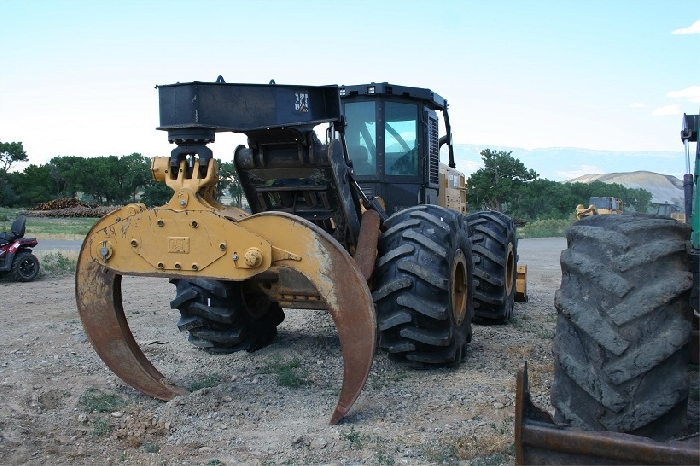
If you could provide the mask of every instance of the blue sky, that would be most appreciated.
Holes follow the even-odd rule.
[[[664,159],[654,171],[672,173],[684,172],[685,162],[679,135],[682,112],[696,114],[700,109],[700,4],[697,0],[655,1],[533,1],[399,1],[394,2],[272,1],[42,1],[20,2],[0,0],[0,141],[22,141],[32,163],[41,164],[58,155],[96,156],[121,155],[139,152],[148,157],[167,155],[171,149],[164,133],[154,130],[158,123],[157,84],[193,81],[213,81],[220,74],[229,82],[310,84],[354,84],[386,81],[409,86],[428,87],[448,99],[455,143],[524,148],[571,147],[611,151],[671,151],[678,156]],[[610,163],[587,167],[598,172],[635,171],[635,157],[611,158]],[[217,135],[214,156],[228,160],[239,139],[231,135]],[[572,171],[586,162],[571,160]],[[474,166],[457,167],[470,174]]]

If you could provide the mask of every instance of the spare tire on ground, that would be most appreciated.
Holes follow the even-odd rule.
[[[646,436],[658,440],[666,440],[683,432],[687,425],[688,375],[688,342],[691,331],[689,297],[692,281],[687,250],[689,226],[668,218],[643,215],[599,215],[586,218],[574,224],[567,234],[568,249],[561,254],[562,282],[554,297],[558,315],[554,344],[555,374],[551,395],[556,421],[569,423],[587,430],[608,430]]]

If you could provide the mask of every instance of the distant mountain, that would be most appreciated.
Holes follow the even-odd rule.
[[[641,188],[650,192],[653,196],[651,202],[662,204],[667,203],[682,206],[684,197],[683,186],[682,180],[670,175],[664,175],[647,171],[634,171],[636,172],[603,174],[590,174],[581,176],[569,181],[588,183],[598,180],[607,183],[616,183],[628,188]]]
[[[512,156],[518,159],[529,169],[535,170],[541,178],[557,181],[566,181],[591,173],[619,173],[639,171],[669,174],[681,179],[685,168],[685,160],[684,151],[679,142],[679,151],[607,151],[572,148],[549,148],[529,150],[504,146],[461,144],[455,144],[455,156],[457,167],[468,176],[483,166],[480,152],[487,148],[496,151],[510,151]],[[442,159],[446,162],[446,155],[442,154]]]

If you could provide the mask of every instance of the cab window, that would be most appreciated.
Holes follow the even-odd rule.
[[[355,174],[360,175],[376,175],[377,158],[376,140],[375,102],[356,102],[345,104],[345,113],[348,124],[345,132],[348,154],[353,163]]]
[[[419,170],[417,147],[417,122],[418,110],[416,104],[411,104],[391,102],[385,102],[385,126],[384,130],[385,146],[385,167],[387,175],[419,175]]]

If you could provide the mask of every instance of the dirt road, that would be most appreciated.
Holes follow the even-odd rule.
[[[192,348],[175,326],[180,315],[168,307],[175,288],[164,280],[125,278],[123,287],[124,305],[132,331],[149,359],[174,382],[191,388],[206,387],[167,403],[151,399],[125,385],[105,367],[88,342],[76,312],[73,277],[45,278],[29,284],[0,281],[1,302],[0,323],[6,334],[0,342],[0,460],[3,464],[348,464],[438,464],[469,460],[476,464],[512,464],[515,371],[520,359],[529,359],[532,394],[542,407],[549,408],[548,391],[552,376],[551,347],[555,317],[552,298],[561,278],[557,259],[565,244],[564,238],[520,240],[520,263],[528,264],[530,302],[517,304],[513,321],[508,326],[476,326],[466,362],[458,368],[416,372],[390,362],[384,353],[377,354],[368,383],[348,417],[339,426],[327,426],[343,376],[340,352],[333,322],[325,312],[288,310],[275,343],[257,352],[215,357]],[[285,369],[301,384],[299,388],[288,387],[279,377]]]

